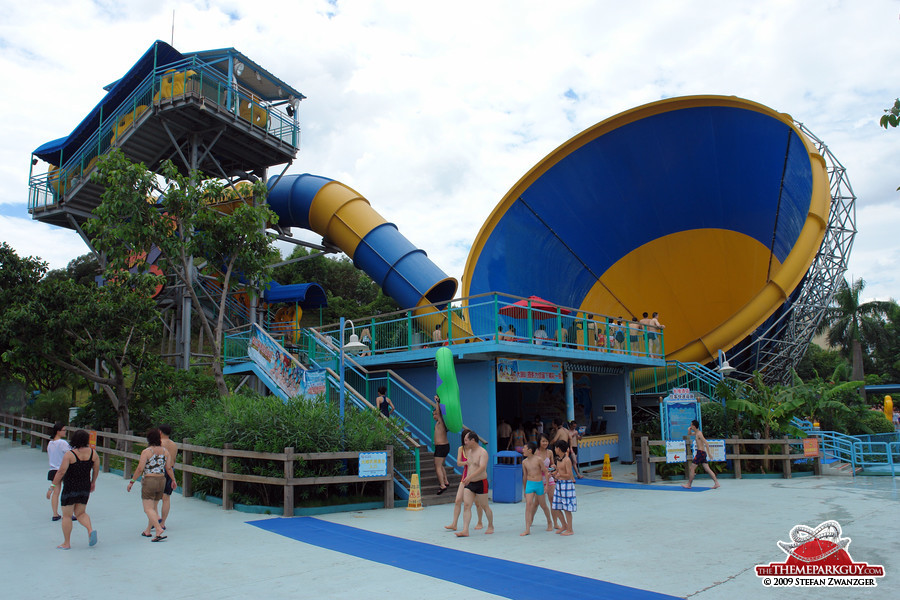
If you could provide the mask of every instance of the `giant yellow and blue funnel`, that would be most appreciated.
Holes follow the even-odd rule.
[[[329,242],[337,246],[353,260],[355,266],[363,271],[405,310],[425,304],[444,305],[455,296],[458,281],[448,276],[429,259],[424,251],[417,248],[401,234],[394,224],[388,222],[372,208],[366,199],[350,188],[334,180],[309,174],[272,177],[268,183],[270,189],[267,201],[273,211],[280,216],[279,224],[288,227],[298,227],[316,232]]]
[[[784,304],[802,280],[818,251],[826,230],[831,200],[825,161],[788,116],[748,100],[721,96],[694,96],[661,101],[633,109],[603,121],[573,137],[537,164],[502,199],[479,232],[468,258],[462,283],[464,297],[497,290],[524,297],[536,295],[560,305],[579,308],[587,312],[628,318],[657,310],[664,325],[666,357],[687,361],[709,362],[747,338]]]

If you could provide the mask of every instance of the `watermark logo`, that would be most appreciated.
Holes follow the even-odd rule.
[[[788,556],[784,562],[775,562],[755,567],[756,573],[765,587],[877,587],[877,579],[884,576],[883,566],[854,561],[847,550],[851,540],[842,536],[841,525],[836,521],[830,520],[822,523],[814,529],[804,525],[796,525],[790,532],[790,542],[778,541],[777,545]]]

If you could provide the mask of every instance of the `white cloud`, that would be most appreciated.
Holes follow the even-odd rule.
[[[25,254],[49,252],[50,244],[66,249],[61,239],[73,240],[70,258],[87,251],[78,238],[27,220],[26,203],[29,153],[40,144],[68,134],[102,96],[101,87],[122,75],[155,39],[169,40],[175,9],[175,48],[186,51],[234,46],[308,96],[301,105],[302,149],[290,172],[310,172],[341,180],[369,198],[375,208],[450,275],[461,276],[469,246],[497,201],[540,159],[578,132],[621,111],[666,97],[704,93],[742,96],[791,114],[824,140],[845,166],[859,200],[861,223],[851,266],[870,282],[867,293],[900,297],[896,281],[886,276],[883,262],[897,255],[877,207],[892,207],[900,177],[895,168],[900,132],[879,129],[876,119],[900,92],[890,78],[900,32],[896,1],[766,0],[751,3],[638,1],[630,3],[506,1],[439,4],[408,0],[369,2],[297,1],[261,9],[236,0],[215,2],[139,1],[139,8],[120,11],[117,2],[78,0],[66,4],[37,0],[10,4],[0,29],[0,71],[17,92],[0,94],[0,213],[4,214],[2,235]]]

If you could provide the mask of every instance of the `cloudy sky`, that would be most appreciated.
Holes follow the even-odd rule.
[[[41,256],[55,269],[88,250],[74,232],[33,222],[27,212],[27,180],[31,152],[44,142],[67,135],[102,97],[102,87],[120,77],[156,39],[171,41],[174,10],[174,47],[184,52],[233,46],[308,96],[300,107],[303,144],[291,171],[335,178],[365,195],[374,207],[451,276],[461,276],[470,245],[492,209],[521,176],[556,147],[589,126],[632,107],[674,96],[700,94],[736,95],[793,115],[825,142],[847,170],[857,200],[857,235],[848,276],[867,280],[867,297],[900,298],[900,206],[898,202],[900,130],[881,130],[877,119],[900,93],[897,62],[900,46],[900,2],[893,0],[630,1],[480,1],[432,2],[426,0],[354,1],[295,0],[271,4],[231,0],[70,0],[0,0],[3,17],[0,27],[0,133],[0,236],[21,254]]]

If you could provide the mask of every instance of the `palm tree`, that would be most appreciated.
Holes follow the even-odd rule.
[[[850,286],[845,279],[835,294],[832,304],[829,308],[820,326],[820,331],[828,330],[827,340],[830,345],[840,347],[843,353],[848,354],[852,365],[852,379],[856,381],[865,381],[863,361],[863,351],[886,342],[887,337],[886,318],[897,304],[892,301],[873,300],[862,304],[860,298],[866,282],[862,279],[857,279]],[[860,387],[860,393],[865,400],[865,387]]]

